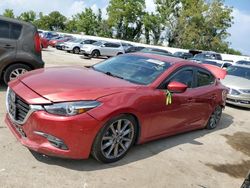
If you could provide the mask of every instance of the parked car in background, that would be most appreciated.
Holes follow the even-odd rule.
[[[161,55],[168,56],[173,56],[172,53],[169,52],[169,51],[157,48],[152,48],[146,47],[137,52],[149,53]]]
[[[64,50],[68,52],[73,52],[75,54],[79,54],[81,50],[80,50],[82,45],[87,44],[92,44],[98,41],[90,39],[76,39],[76,40],[69,42],[65,43],[65,47]]]
[[[221,54],[213,52],[201,52],[203,53],[196,54],[193,58],[193,59],[198,61],[201,60],[207,59],[214,60],[222,60],[222,58]]]
[[[250,61],[242,60],[238,61],[237,60],[236,65],[249,65],[250,67]]]
[[[90,154],[99,161],[109,163],[117,161],[124,157],[133,145],[176,134],[203,128],[214,129],[219,123],[225,103],[227,88],[223,86],[215,76],[204,66],[176,58],[146,53],[137,53],[118,56],[95,65],[91,68],[73,67],[50,68],[34,71],[19,78],[9,84],[6,100],[7,107],[6,122],[9,128],[21,143],[30,149],[46,155],[52,155],[66,158],[83,159],[88,158]],[[168,92],[173,93],[171,97]]]
[[[157,48],[145,47],[138,46],[134,46],[129,48],[124,52],[128,53],[139,52],[145,53],[149,53],[161,55],[170,56],[174,56],[171,53],[166,50],[161,49]]]
[[[37,31],[36,27],[29,23],[13,19],[0,16],[0,75],[6,84],[11,80],[12,80],[28,71],[44,67],[44,62],[42,61],[41,46],[40,37]]]
[[[227,70],[227,76],[222,80],[221,81],[224,85],[230,89],[228,94],[227,97],[227,103],[232,104],[237,106],[250,108],[250,66],[248,65],[231,65]]]
[[[45,38],[40,36],[41,48],[48,48],[49,44],[49,40]]]
[[[145,48],[146,47],[140,46],[134,46],[130,47],[126,49],[125,48],[125,53],[130,53],[137,52]]]
[[[203,61],[199,61],[198,63],[205,64],[216,65],[214,66],[220,67],[226,69],[231,66],[232,66],[232,63],[226,62],[227,61],[212,60],[201,60]]]
[[[68,42],[69,43],[73,42],[79,39],[73,37],[73,38],[65,42],[57,42],[55,46],[56,49],[61,50],[65,50],[65,46]]]
[[[192,54],[188,52],[176,52],[173,54],[176,58],[177,57],[184,59],[189,59],[193,57],[193,54]]]
[[[117,43],[115,42],[99,41],[92,44],[88,44],[82,45],[81,49],[81,53],[85,55],[86,56],[94,57],[105,56],[110,57],[120,55],[125,53],[124,49],[121,43],[117,42]]]
[[[50,46],[55,47],[57,43],[67,42],[68,41],[73,39],[73,37],[71,36],[63,36],[58,38],[52,39],[50,40],[49,43]]]
[[[51,40],[52,38],[57,37],[60,35],[54,32],[44,32],[42,35],[42,37],[48,39],[46,40]]]

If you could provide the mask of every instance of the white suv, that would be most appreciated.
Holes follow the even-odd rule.
[[[86,44],[82,45],[81,49],[81,53],[85,55],[86,56],[97,57],[101,56],[105,56],[109,57],[116,56],[122,54],[126,53],[125,52],[123,45],[119,42],[114,42],[101,41],[91,44]]]
[[[78,54],[80,53],[80,49],[83,44],[91,44],[96,42],[96,40],[86,39],[76,39],[76,40],[69,42],[65,43],[65,47],[64,50],[68,52],[73,52],[74,54]]]

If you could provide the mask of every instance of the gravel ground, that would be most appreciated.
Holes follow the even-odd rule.
[[[85,188],[100,187],[104,188],[117,187],[149,187],[155,188],[166,187],[224,188],[233,188],[240,187],[250,168],[250,132],[249,123],[250,121],[249,110],[228,106],[224,111],[219,127],[214,130],[199,130],[167,138],[141,145],[133,147],[126,157],[120,161],[112,164],[100,164],[91,158],[87,160],[70,160],[48,157],[32,153],[18,142],[8,129],[4,122],[5,110],[5,99],[6,87],[2,86],[0,89],[0,117],[0,187],[19,187],[23,188],[40,187],[74,187]],[[93,59],[89,60],[83,59],[78,55],[70,54],[50,48],[43,52],[43,58],[46,63],[46,67],[57,66],[88,66],[98,62],[103,59]]]

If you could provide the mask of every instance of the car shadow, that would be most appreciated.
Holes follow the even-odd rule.
[[[219,126],[215,129],[211,130],[205,130],[207,129],[193,131],[188,133],[182,134],[150,142],[140,145],[134,145],[128,153],[124,158],[117,162],[109,164],[103,164],[98,162],[91,157],[86,160],[79,160],[63,159],[54,157],[50,157],[39,154],[35,152],[31,152],[36,159],[41,162],[51,165],[55,165],[59,166],[73,170],[80,171],[93,171],[121,166],[151,157],[171,148],[187,143],[198,145],[202,145],[204,144],[196,140],[197,139],[209,134],[210,133],[224,129],[230,126],[233,122],[233,117],[227,113],[223,113]]]

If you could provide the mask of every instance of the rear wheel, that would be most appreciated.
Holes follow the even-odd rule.
[[[80,48],[79,47],[75,47],[73,50],[74,55],[75,54],[79,54],[80,52]]]
[[[91,52],[91,57],[96,58],[100,56],[100,51],[98,50],[93,50],[92,54]]]
[[[217,106],[214,111],[210,117],[208,122],[206,126],[207,129],[212,129],[216,128],[221,118],[222,112],[222,108],[221,106]]]
[[[9,66],[5,71],[3,77],[4,77],[4,81],[6,84],[10,81],[27,72],[31,70],[32,69],[28,66],[24,64],[16,64]]]
[[[108,122],[106,124],[101,130],[98,134],[94,142],[92,150],[92,154],[94,158],[101,162],[105,163],[109,163],[117,161],[124,157],[127,153],[133,144],[134,144],[136,136],[137,128],[135,119],[131,116],[127,115],[121,115],[117,117],[112,119]]]

